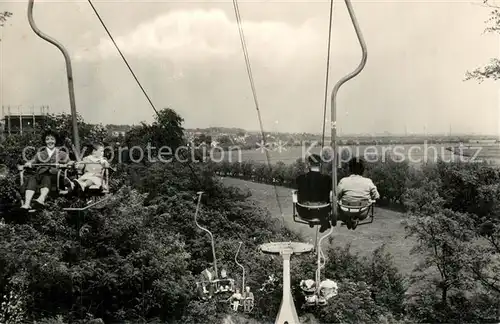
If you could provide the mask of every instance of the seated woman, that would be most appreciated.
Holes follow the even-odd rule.
[[[337,199],[343,205],[355,207],[363,207],[371,205],[371,200],[375,200],[380,198],[377,188],[371,179],[362,176],[365,169],[363,160],[354,156],[349,162],[349,170],[351,174],[349,177],[345,177],[340,180],[337,190]],[[341,219],[349,229],[354,229],[357,223],[357,221],[362,220],[368,216],[364,213],[360,214],[363,218],[352,219],[351,215],[342,211],[340,207],[339,208],[338,213]]]
[[[228,300],[232,305],[233,310],[236,311],[238,310],[240,303],[240,302],[243,298],[242,294],[241,294],[239,289],[237,288],[235,291],[235,292]]]
[[[109,163],[104,157],[104,145],[100,143],[96,143],[91,146],[92,148],[92,153],[84,158],[83,158],[82,162],[77,162],[76,165],[78,169],[86,172],[80,177],[76,181],[82,191],[89,187],[94,185],[106,190],[108,189],[105,184],[103,180],[103,168],[109,167]]]
[[[318,154],[314,154],[308,157],[307,162],[309,169],[308,173],[298,176],[296,180],[296,185],[298,202],[302,205],[315,206],[329,204],[331,200],[332,182],[332,178],[328,175],[322,174],[320,171],[321,158]],[[330,213],[323,215],[320,213],[313,213],[320,218],[321,223],[320,232],[322,233],[331,227],[330,220]],[[301,218],[305,218],[300,213]]]
[[[28,177],[25,189],[25,197],[24,204],[20,207],[23,209],[31,209],[31,203],[36,190],[40,188],[40,195],[34,202],[40,206],[44,206],[46,198],[49,193],[53,183],[57,180],[58,169],[54,166],[40,166],[36,171],[35,175]],[[73,161],[70,161],[67,153],[57,148],[56,145],[58,142],[58,137],[56,133],[49,130],[44,133],[42,138],[46,145],[45,149],[38,152],[32,160],[26,162],[24,166],[30,168],[34,164],[46,164],[67,163],[69,164]],[[73,187],[72,183],[66,179],[64,179],[64,184]]]

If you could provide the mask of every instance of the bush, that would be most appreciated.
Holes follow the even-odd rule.
[[[246,270],[245,285],[249,285],[255,293],[257,306],[252,316],[265,321],[275,317],[282,296],[279,289],[273,294],[260,295],[258,289],[270,274],[282,272],[280,259],[261,255],[257,250],[258,245],[273,240],[299,240],[295,235],[278,227],[266,211],[247,200],[248,194],[237,189],[225,187],[212,177],[210,164],[198,164],[189,168],[184,164],[176,162],[170,164],[120,164],[111,184],[114,194],[104,208],[87,213],[69,214],[61,209],[72,202],[62,197],[47,202],[49,209],[25,219],[11,209],[19,202],[20,198],[15,182],[16,172],[0,179],[2,216],[12,216],[0,228],[0,270],[1,322],[14,323],[45,319],[45,322],[87,322],[101,319],[107,322],[199,322],[200,318],[216,321],[229,311],[226,304],[215,302],[206,304],[198,300],[194,290],[196,276],[213,262],[209,236],[195,225],[193,217],[196,209],[196,192],[202,189],[205,193],[198,221],[214,233],[219,270],[224,266],[240,287],[242,272],[233,260],[240,242],[244,243],[237,258]],[[144,145],[144,138],[164,144],[179,145],[178,132],[171,129],[181,120],[171,110],[154,124],[132,129],[136,137],[128,138]],[[39,140],[33,133],[18,137],[9,137],[1,144],[9,150],[2,150],[2,163],[9,164],[12,170],[18,162],[22,146]],[[54,126],[69,127],[70,124],[56,118]],[[99,133],[99,128],[88,127],[89,138]],[[240,174],[248,174],[249,166],[242,165]],[[169,126],[166,134],[164,125]]]

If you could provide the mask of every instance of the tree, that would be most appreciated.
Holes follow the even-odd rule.
[[[498,80],[500,77],[500,59],[492,58],[488,64],[481,68],[477,68],[471,72],[466,72],[466,80],[470,80],[474,79],[482,82],[486,79]],[[496,5],[490,0],[483,0],[483,4],[493,9],[490,14],[490,18],[485,22],[491,25],[485,29],[485,32],[490,33],[500,33],[500,6]]]
[[[196,275],[213,262],[210,240],[194,223],[193,216],[196,209],[196,191],[205,191],[198,221],[214,233],[218,261],[223,264],[237,283],[241,282],[241,270],[234,261],[239,241],[244,242],[238,258],[247,270],[246,282],[256,294],[256,308],[251,316],[265,323],[275,316],[281,302],[281,290],[277,289],[275,294],[262,295],[257,291],[269,274],[282,272],[280,260],[260,253],[257,245],[273,240],[284,241],[301,239],[278,227],[268,212],[247,199],[249,195],[236,188],[226,188],[209,173],[214,164],[196,163],[191,170],[182,166],[182,162],[172,161],[172,163],[155,163],[144,165],[121,165],[111,178],[118,179],[114,193],[102,208],[89,213],[69,214],[60,207],[68,207],[71,197],[62,197],[47,201],[47,209],[30,217],[19,217],[11,207],[19,199],[14,191],[18,186],[13,182],[18,172],[0,178],[0,211],[6,222],[0,226],[0,323],[23,323],[47,319],[41,323],[91,323],[92,318],[99,317],[107,322],[128,323],[149,322],[156,319],[171,323],[190,323],[203,319],[214,322],[229,311],[227,304],[220,299],[208,303],[198,302],[194,291]],[[142,125],[135,129],[134,142],[143,148],[150,142],[175,146],[182,140],[181,118],[171,110],[166,110],[152,125]],[[24,145],[38,145],[39,135],[33,132],[7,138],[3,145],[0,158],[13,159],[19,156]],[[53,127],[70,132],[63,116],[51,116],[49,122]],[[82,142],[94,135],[91,129],[82,136]],[[136,177],[130,177],[133,168]]]

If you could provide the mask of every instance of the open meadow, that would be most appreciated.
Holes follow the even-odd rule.
[[[422,143],[423,144],[403,145],[370,145],[348,146],[340,146],[339,151],[347,150],[350,153],[345,155],[346,159],[353,156],[360,156],[371,162],[379,161],[385,162],[389,159],[408,161],[412,165],[418,168],[423,164],[430,163],[434,163],[440,160],[447,162],[457,162],[461,160],[460,155],[454,154],[446,148],[458,146],[453,143],[436,144]],[[305,157],[312,153],[321,153],[321,146],[291,146],[290,147],[270,146],[267,151],[261,148],[250,150],[239,150],[236,146],[228,151],[221,152],[220,149],[213,148],[206,152],[214,162],[227,161],[231,162],[242,161],[250,161],[267,163],[267,153],[272,164],[282,162],[287,165],[294,163],[297,159]],[[466,160],[472,159],[477,162],[484,161],[494,164],[499,164],[500,160],[500,147],[497,145],[487,145],[476,144],[469,145],[464,153],[467,157]],[[325,147],[325,152],[329,152],[329,148]]]

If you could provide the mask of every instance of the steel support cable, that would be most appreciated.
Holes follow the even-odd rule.
[[[324,106],[323,121],[322,126],[323,124],[322,135],[322,144],[321,148],[322,154],[325,144],[326,119],[327,106],[328,104],[328,96],[329,74],[330,68],[331,46],[331,38],[332,32],[333,18],[334,0],[330,0],[330,13],[329,18],[328,37],[327,54],[326,69],[325,81],[324,102]]]
[[[112,36],[106,25],[100,16],[97,10],[94,6],[91,0],[88,0],[88,2],[92,8],[95,14],[111,40],[122,59],[126,65],[129,71],[134,78],[137,84],[140,88],[154,111],[158,117],[160,117],[159,113],[152,101],[145,90],[141,83],[138,79],[130,65]],[[190,163],[188,162],[187,165],[201,187],[202,183],[196,174]],[[185,160],[189,161],[189,159]]]
[[[239,34],[244,56],[246,65],[247,73],[250,83],[254,101],[255,106],[258,116],[262,138],[262,143],[266,156],[269,168],[272,173],[271,161],[269,153],[266,148],[267,146],[265,134],[260,110],[254,81],[250,62],[245,39],[238,5],[237,0],[233,0],[233,5],[238,26]],[[277,186],[273,182],[273,186],[275,191],[276,200],[281,214],[283,228],[285,223],[283,210],[279,198]]]

